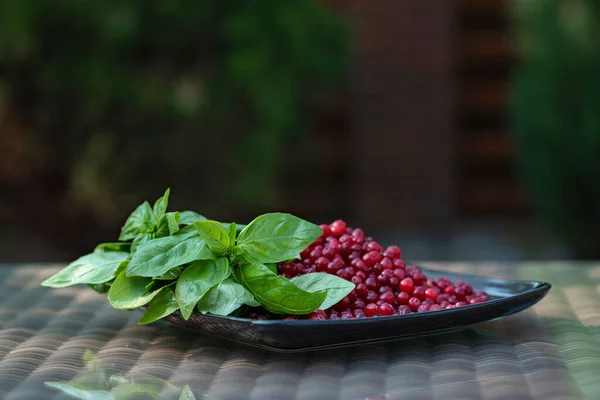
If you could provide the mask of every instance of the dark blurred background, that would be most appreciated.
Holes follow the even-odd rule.
[[[115,239],[125,218],[140,201],[157,199],[167,186],[172,189],[171,209],[193,209],[215,219],[244,222],[261,212],[284,210],[319,223],[343,218],[384,242],[400,244],[407,258],[428,260],[600,258],[600,0],[422,0],[418,1],[266,0],[259,1],[133,0],[0,0],[0,261],[65,261],[89,251],[97,242]]]

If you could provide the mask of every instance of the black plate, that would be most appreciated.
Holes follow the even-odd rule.
[[[324,320],[295,320],[291,321],[277,320],[254,320],[242,318],[194,314],[186,322],[179,312],[169,315],[166,320],[194,331],[213,335],[245,344],[280,351],[301,351],[333,347],[353,345],[426,335],[438,332],[452,330],[469,325],[511,315],[530,307],[542,299],[551,287],[550,283],[531,281],[522,281],[488,278],[480,276],[457,274],[420,268],[426,276],[433,279],[447,277],[454,281],[460,279],[472,285],[475,290],[485,290],[492,299],[487,302],[445,310],[377,318]]]

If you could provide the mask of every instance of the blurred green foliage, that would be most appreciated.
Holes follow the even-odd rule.
[[[68,207],[93,212],[101,221],[122,215],[141,198],[156,193],[156,188],[170,186],[184,197],[208,199],[199,208],[237,204],[241,207],[259,204],[267,207],[277,201],[276,182],[282,157],[290,157],[290,142],[300,151],[313,111],[324,102],[330,89],[344,78],[349,52],[348,26],[341,18],[314,0],[210,1],[180,0],[54,0],[0,0],[0,106],[11,119],[17,117],[28,130],[28,147],[39,149],[39,169],[28,176],[27,186],[48,184],[50,172],[65,189]]]
[[[600,0],[523,0],[514,2],[516,38],[519,49],[519,65],[514,76],[512,122],[519,141],[522,170],[536,210],[571,245],[577,256],[600,258],[600,155]]]

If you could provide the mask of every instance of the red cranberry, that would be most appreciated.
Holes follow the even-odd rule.
[[[358,296],[354,288],[348,295],[347,295],[351,302],[355,302],[353,301],[357,300]]]
[[[388,292],[393,292],[393,289],[391,287],[387,286],[381,286],[379,289],[379,293],[382,294]]]
[[[471,299],[469,303],[472,304],[476,304],[484,302],[484,300],[482,298],[478,297],[477,298]]]
[[[383,272],[383,268],[380,263],[376,263],[376,264],[372,266],[372,271],[377,274],[381,274],[379,273]]]
[[[385,250],[384,255],[387,257],[394,259],[398,259],[402,258],[402,256],[400,248],[396,246],[388,246]]]
[[[382,248],[378,243],[374,241],[371,241],[367,243],[366,248],[365,250],[369,252],[371,251],[375,251],[376,252],[381,253],[383,249]]]
[[[353,313],[349,311],[345,311],[341,313],[340,316],[341,319],[353,319],[354,317]]]
[[[323,320],[328,319],[327,315],[325,312],[325,311],[318,309],[308,315],[308,318],[312,320],[318,319],[319,320]]]
[[[365,314],[369,317],[374,317],[372,316],[378,315],[380,307],[376,304],[372,303],[370,303],[366,305],[364,309]]]
[[[422,304],[425,304],[430,306],[434,304],[435,303],[431,300],[426,298],[426,299],[422,301]]]
[[[408,302],[410,298],[410,294],[409,294],[405,292],[400,292],[397,296],[397,302],[400,304],[404,305],[408,304]]]
[[[421,273],[417,272],[411,275],[414,282],[416,286],[418,286],[423,285],[423,284],[425,280],[424,276]]]
[[[340,236],[338,240],[341,246],[343,243],[347,243],[351,246],[352,245],[351,241],[351,236],[346,234],[344,234]]]
[[[445,301],[447,302],[449,298],[449,296],[445,294],[439,294],[437,298],[437,303],[440,304],[441,304],[441,302]]]
[[[380,263],[384,270],[389,270],[393,269],[393,263],[389,258],[385,257],[380,261]]]
[[[421,304],[418,308],[417,312],[426,312],[430,311],[430,306],[426,304]]]
[[[457,298],[460,299],[464,299],[465,297],[465,293],[463,288],[459,286],[460,287],[455,287],[454,293]]]
[[[454,287],[452,286],[448,286],[443,290],[445,295],[446,293],[448,296],[453,295],[454,295]]]
[[[435,281],[436,286],[442,290],[443,290],[449,286],[450,286],[450,282],[449,279],[444,278],[440,278]]]
[[[406,268],[406,266],[403,260],[399,259],[394,259],[393,263],[394,267],[395,268],[399,268],[405,270]]]
[[[331,262],[330,262],[327,267],[326,271],[330,274],[335,275],[339,269],[338,265],[335,264],[337,263]]]
[[[340,244],[338,239],[332,237],[328,240],[325,247],[333,250],[335,254],[339,254],[341,249]]]
[[[349,254],[353,252],[352,245],[350,242],[345,242],[341,244],[341,252],[344,254]]]
[[[457,307],[464,306],[468,304],[465,302],[459,301],[461,302],[458,302],[454,305]]]
[[[390,316],[394,314],[394,308],[388,303],[383,303],[379,308],[379,315],[384,316]]]
[[[399,284],[399,288],[402,292],[406,292],[407,293],[412,294],[414,290],[414,283],[412,279],[410,278],[405,278],[401,280]]]
[[[368,270],[368,268],[367,266],[362,259],[358,258],[356,259],[351,261],[351,266],[363,272]]]
[[[379,252],[373,251],[369,251],[371,252],[366,253],[362,258],[366,265],[370,267],[371,266],[375,265],[377,263],[381,260],[381,255]]]
[[[473,294],[473,290],[471,286],[469,284],[465,284],[464,286],[463,284],[463,288],[465,295],[471,295]]]
[[[310,254],[310,259],[313,263],[314,262],[321,256],[321,252],[320,250],[315,248],[315,249],[312,250]]]
[[[323,249],[322,254],[322,256],[329,258],[331,258],[336,254],[334,250],[327,246]]]
[[[347,280],[351,280],[350,279],[352,275],[348,273],[345,269],[339,269],[336,273],[336,275],[343,279]]]
[[[419,286],[415,288],[413,292],[413,296],[418,298],[418,299],[422,301],[425,300],[425,290],[423,287]]]
[[[421,307],[421,302],[418,298],[414,297],[411,297],[408,302],[408,306],[410,307],[413,312],[417,312],[417,311],[420,305]]]
[[[368,290],[368,288],[365,283],[360,283],[356,285],[355,290],[358,295],[362,297],[363,297],[367,294]]]
[[[438,292],[434,289],[433,288],[429,288],[425,290],[425,296],[426,298],[432,300],[430,301],[436,302],[438,296]]]
[[[365,305],[364,301],[359,299],[356,299],[352,305],[352,307],[355,309],[364,309]]]
[[[364,280],[366,280],[367,276],[364,271],[357,271],[355,274],[355,276],[357,276]]]
[[[297,274],[297,270],[295,264],[286,264],[284,268],[284,273],[293,277],[294,276]]]
[[[405,272],[404,270],[400,268],[397,268],[393,270],[394,276],[398,278],[398,279],[402,279],[405,278]]]
[[[455,304],[458,301],[456,297],[455,296],[451,296],[448,298],[448,302],[451,304]]]
[[[363,279],[360,277],[355,275],[351,278],[351,282],[357,285],[361,283],[363,283]]]
[[[398,309],[398,314],[403,315],[412,313],[412,312],[411,308],[407,305],[400,305]]]
[[[320,237],[327,237],[331,235],[331,230],[329,225],[325,224],[320,224],[322,225],[319,225],[323,232],[322,236]]]
[[[377,281],[379,285],[388,285],[389,283],[389,277],[385,275],[382,273],[377,277]]]
[[[407,267],[407,272],[409,272],[411,274],[417,273],[421,273],[421,270],[419,266],[415,265],[409,265],[411,266]]]
[[[378,287],[377,280],[370,277],[365,280],[365,283],[369,289],[373,290],[377,288]]]
[[[379,299],[389,304],[394,304],[396,301],[396,296],[391,292],[385,292],[379,296]]]
[[[331,235],[335,236],[339,236],[345,233],[347,228],[346,223],[342,220],[337,220],[335,221],[329,225],[331,233]]]
[[[376,302],[379,297],[379,295],[377,292],[370,290],[369,290],[365,297],[365,300],[369,302]]]
[[[315,265],[319,271],[325,271],[330,261],[328,258],[321,256],[315,261]]]
[[[344,298],[334,305],[334,308],[339,311],[342,311],[346,309],[350,306],[351,302],[347,295],[346,297],[344,297]]]
[[[399,287],[399,283],[400,281],[397,277],[393,276],[390,278],[389,279],[389,285],[392,287]]]
[[[455,308],[455,305],[449,304],[446,306],[446,309],[450,309]]]
[[[312,246],[309,246],[300,253],[300,259],[304,260],[308,258],[309,258],[310,254],[311,253],[313,249]]]
[[[352,231],[352,241],[357,244],[361,244],[364,242],[365,236],[364,232],[362,229],[358,228]]]
[[[430,311],[438,311],[443,309],[442,306],[438,305],[439,304],[435,304],[430,307]]]
[[[445,308],[449,305],[451,304],[449,302],[444,300],[445,301],[442,301],[438,303],[441,306],[439,307]]]

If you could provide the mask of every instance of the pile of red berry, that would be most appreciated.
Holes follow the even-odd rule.
[[[412,265],[407,266],[403,260],[401,250],[396,246],[390,246],[385,249],[370,237],[365,237],[363,230],[347,227],[344,221],[338,220],[329,225],[321,225],[324,234],[300,254],[300,258],[291,262],[278,264],[278,273],[288,278],[312,272],[323,272],[336,275],[352,282],[356,285],[353,291],[330,309],[316,311],[305,317],[309,319],[345,319],[395,315],[442,310],[486,301],[490,299],[484,291],[474,291],[470,285],[458,280],[453,283],[447,278],[433,280],[426,277],[418,266]]]

